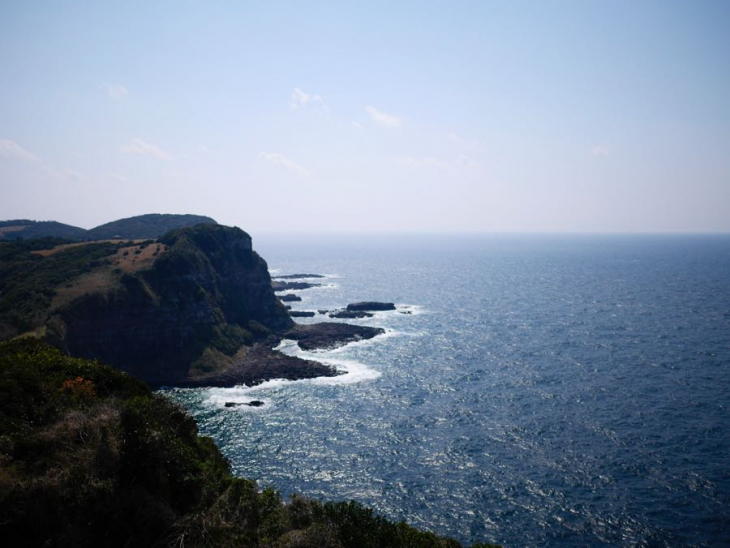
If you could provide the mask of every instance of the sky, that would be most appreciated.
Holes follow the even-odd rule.
[[[730,232],[730,1],[551,1],[285,2],[203,1],[107,2],[3,0],[0,13],[0,219],[54,220],[86,228],[142,213],[196,213],[255,233],[442,232]]]

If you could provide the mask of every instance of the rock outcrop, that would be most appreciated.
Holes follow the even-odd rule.
[[[314,317],[316,312],[310,311],[290,310],[289,313],[292,318],[299,317]]]
[[[371,313],[363,311],[344,310],[340,310],[329,314],[329,318],[346,319],[353,319],[369,317],[375,316]]]
[[[302,290],[321,286],[321,284],[312,283],[306,282],[302,282],[280,281],[274,280],[272,283],[273,290],[277,292],[289,290]]]
[[[334,322],[324,322],[306,325],[298,324],[282,334],[282,338],[296,340],[299,347],[304,350],[329,349],[338,347],[348,343],[372,338],[378,335],[385,333],[385,329],[363,326],[359,326]]]
[[[350,311],[380,311],[395,310],[396,308],[394,303],[387,302],[364,301],[366,302],[362,302],[352,303],[347,305],[346,309]]]

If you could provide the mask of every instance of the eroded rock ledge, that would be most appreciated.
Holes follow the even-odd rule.
[[[268,380],[277,379],[298,380],[319,377],[330,377],[342,374],[333,367],[313,361],[286,355],[274,350],[263,344],[256,344],[246,351],[244,356],[224,371],[184,380],[175,384],[175,386],[188,388],[199,387],[230,387],[244,384],[248,386],[258,385]]]
[[[334,322],[324,322],[310,325],[298,324],[282,334],[282,338],[296,340],[300,348],[304,350],[329,349],[339,347],[351,342],[368,339],[385,333],[385,329],[365,326],[359,326]]]

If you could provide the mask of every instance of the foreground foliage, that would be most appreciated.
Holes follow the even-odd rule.
[[[386,520],[355,502],[323,503],[296,496],[284,503],[274,490],[259,491],[254,481],[232,477],[227,463],[210,438],[199,437],[195,421],[171,401],[151,393],[147,387],[128,375],[91,361],[72,358],[29,337],[0,344],[0,535],[4,546],[82,547],[87,546],[150,546],[201,547],[205,546],[328,547],[458,547],[459,543]]]

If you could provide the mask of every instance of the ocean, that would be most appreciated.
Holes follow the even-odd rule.
[[[260,486],[330,500],[355,499],[388,517],[469,543],[483,540],[511,546],[730,546],[730,237],[717,235],[533,236],[524,235],[444,236],[255,237],[254,246],[275,274],[316,273],[327,275],[320,287],[297,292],[303,300],[292,305],[299,310],[335,309],[360,300],[394,301],[399,309],[348,322],[386,328],[387,334],[330,351],[304,352],[285,340],[281,351],[335,365],[348,373],[339,377],[292,382],[276,380],[254,388],[172,390],[165,393],[184,404],[197,419],[202,434],[213,437],[237,474],[257,480]],[[265,401],[265,406],[224,408],[225,401],[246,402],[255,399]]]

